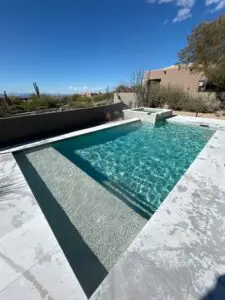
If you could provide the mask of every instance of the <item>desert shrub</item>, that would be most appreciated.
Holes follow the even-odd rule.
[[[10,116],[14,114],[22,113],[26,111],[21,105],[9,105],[6,103],[2,103],[0,106],[0,117],[5,117]]]
[[[0,117],[5,117],[16,114],[20,113],[29,112],[39,111],[49,109],[57,109],[62,107],[62,109],[79,108],[84,108],[88,107],[106,105],[113,102],[113,93],[104,93],[106,94],[97,95],[94,97],[90,97],[77,94],[66,96],[56,96],[44,94],[38,96],[35,94],[31,95],[28,100],[22,100],[21,98],[14,96],[10,96],[10,105],[5,99],[3,95],[0,99]]]
[[[198,113],[199,112],[215,112],[219,107],[219,102],[209,97],[203,97],[199,95],[194,96],[178,88],[166,87],[153,87],[149,89],[148,88],[143,97],[141,98],[145,101],[141,101],[139,106],[156,107],[164,107],[165,105],[169,108],[175,110],[180,110],[194,112]]]
[[[160,88],[156,86],[152,86],[150,90],[149,97],[149,103],[151,107],[164,107],[164,105],[168,103],[168,99],[169,97],[168,93],[168,89],[166,89],[162,87]]]
[[[159,107],[160,105],[160,97],[159,88],[154,86],[152,87],[147,89],[144,95],[143,95],[144,97],[143,106],[153,107]]]
[[[14,96],[10,96],[10,99],[12,103],[12,105],[20,105],[23,101],[20,97]]]
[[[114,94],[112,93],[104,93],[106,94],[101,94],[93,96],[94,103],[95,102],[99,102],[109,100],[113,100]]]
[[[113,103],[113,99],[105,99],[105,100],[97,102],[95,102],[95,106],[99,106],[108,105]]]
[[[48,98],[46,102],[47,102],[47,108],[50,108],[48,109],[53,108],[57,108],[61,106],[61,103],[58,101],[60,100],[52,97],[51,97],[49,98]]]
[[[71,103],[78,100],[79,102],[79,98],[82,96],[78,94],[73,94],[71,95],[65,96],[65,100],[67,103]]]
[[[33,111],[45,109],[57,108],[61,106],[61,102],[60,101],[57,97],[43,94],[39,97],[35,96],[33,96],[28,100],[23,102],[21,105],[23,107],[25,111]]]
[[[93,106],[93,99],[90,97],[85,96],[81,95],[70,95],[72,96],[68,96],[67,101],[68,101],[68,105],[72,108],[82,108],[89,107]]]
[[[178,88],[173,88],[169,87],[167,90],[167,98],[165,103],[167,104],[169,108],[176,110],[185,110],[187,106],[188,100],[189,102],[189,97],[187,93]],[[166,93],[166,90],[163,92]]]
[[[3,117],[10,116],[10,107],[3,101],[1,101],[0,110],[0,117]]]
[[[153,87],[148,87],[139,93],[139,95],[138,106],[155,107],[163,107],[166,105],[170,107],[171,109],[180,110],[184,107],[187,100],[187,96],[182,90],[175,88],[168,88],[164,87],[152,86]]]
[[[204,101],[205,108],[205,112],[212,113],[216,111],[220,108],[220,101],[217,99],[207,98],[209,99],[202,99],[203,103]]]
[[[201,97],[193,97],[189,96],[188,101],[186,102],[184,107],[183,110],[192,112],[196,112],[196,117],[199,112],[205,113],[206,111],[207,113],[207,106],[203,98]]]
[[[12,114],[21,113],[25,112],[25,110],[23,106],[19,104],[15,105],[12,105],[10,108],[10,110]]]
[[[218,93],[217,94],[217,98],[220,102],[220,109],[225,109],[225,92],[220,92]]]

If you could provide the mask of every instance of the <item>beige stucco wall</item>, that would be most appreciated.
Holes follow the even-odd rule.
[[[117,103],[122,101],[127,107],[131,108],[135,107],[136,101],[136,94],[134,93],[114,93],[114,103]]]
[[[177,68],[164,70],[158,70],[146,72],[145,73],[144,81],[146,82],[146,81],[154,79],[161,79],[160,85],[162,86],[166,86],[177,87],[182,88],[184,91],[197,92],[198,85],[198,81],[202,78],[202,74],[200,73],[193,73],[189,70],[187,68],[183,68],[179,69],[177,66]]]

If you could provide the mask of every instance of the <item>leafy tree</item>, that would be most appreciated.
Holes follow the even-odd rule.
[[[195,71],[200,71],[204,73],[208,79],[208,81],[216,86],[218,91],[225,89],[225,14],[217,19],[211,22],[205,22],[194,28],[192,32],[187,39],[188,45],[180,51],[178,55],[181,63],[188,64],[192,63],[191,68]]]

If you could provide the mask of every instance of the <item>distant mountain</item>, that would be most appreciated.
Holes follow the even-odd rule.
[[[32,93],[11,93],[7,95],[10,96],[14,96],[19,97],[23,99],[27,99],[32,96]],[[0,94],[0,97],[4,97],[4,94]]]
[[[14,96],[18,97],[22,99],[27,99],[31,97],[31,96],[35,94],[33,93],[8,93],[9,98],[10,96]],[[68,96],[69,94],[53,93],[44,93],[46,94],[54,96],[59,96],[63,97],[64,96]],[[4,94],[0,94],[0,97],[3,98],[4,96]]]

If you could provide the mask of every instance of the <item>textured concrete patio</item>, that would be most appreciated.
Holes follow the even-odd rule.
[[[172,122],[195,125],[208,125],[218,130],[213,136],[190,167],[159,208],[121,257],[90,299],[177,299],[211,299],[223,299],[224,291],[225,259],[225,163],[225,121],[178,116],[167,120]],[[1,181],[1,191],[0,228],[0,299],[85,299],[85,294],[64,255],[33,195],[9,149],[0,155]],[[58,139],[37,142],[39,146]],[[33,145],[27,145],[16,149],[32,148]],[[65,137],[75,136],[80,133],[74,133]]]
[[[0,253],[0,300],[7,299],[14,300],[23,299],[86,299],[86,297],[80,286],[80,285],[66,259],[37,202],[25,180],[12,154],[9,153],[0,155]]]

